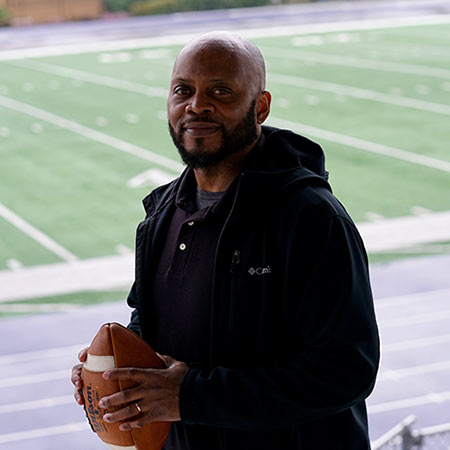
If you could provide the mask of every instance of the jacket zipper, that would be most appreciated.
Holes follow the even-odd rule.
[[[230,302],[228,306],[229,311],[228,324],[228,328],[231,333],[234,328],[234,320],[236,306],[233,300],[236,296],[236,285],[238,282],[239,276],[237,273],[237,267],[240,262],[240,250],[235,249],[233,253],[232,258],[230,269],[231,278],[230,283],[230,292],[229,296],[230,298]]]
[[[232,206],[222,228],[217,242],[214,260],[213,277],[212,281],[211,302],[210,325],[209,365],[212,369],[214,360],[213,351],[213,334],[214,330],[215,298],[215,285],[217,265],[218,253],[223,234],[234,211],[244,173],[241,173]],[[236,256],[233,254],[233,258]]]

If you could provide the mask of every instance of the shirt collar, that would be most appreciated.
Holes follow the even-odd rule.
[[[187,168],[183,174],[178,188],[175,202],[177,207],[181,208],[190,214],[193,214],[197,211],[195,202],[197,185],[194,172],[192,168]],[[232,205],[239,175],[231,184],[225,192],[220,200],[210,207],[205,208],[203,216],[210,213],[222,215],[227,215]],[[245,163],[244,171],[253,168],[257,163],[261,154],[264,145],[265,137],[261,133],[261,137],[251,150]]]
[[[187,213],[191,215],[197,212],[196,205],[196,193],[197,185],[193,169],[188,168],[182,176],[177,192],[175,202],[176,206],[182,209]],[[203,218],[210,214],[225,216],[227,215],[231,207],[234,198],[234,194],[237,183],[237,179],[235,179],[224,193],[220,200],[211,206],[199,211],[199,217],[196,214],[196,218]]]

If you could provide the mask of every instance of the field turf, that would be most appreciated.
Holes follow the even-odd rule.
[[[150,176],[136,187],[130,187],[130,181],[151,168],[157,168],[167,180],[179,174],[178,156],[167,132],[165,98],[172,64],[180,45],[154,47],[0,60],[0,204],[49,237],[80,259],[116,254],[123,248],[133,249],[135,226],[144,215],[140,201],[160,181]],[[420,26],[254,38],[267,60],[269,89],[274,97],[270,123],[280,126],[298,124],[296,132],[307,126],[305,134],[324,145],[332,187],[356,222],[411,215],[421,211],[450,211],[449,171],[388,154],[392,149],[432,158],[436,164],[449,164],[450,66],[449,25]],[[16,265],[30,266],[61,261],[61,257],[44,247],[9,220],[0,216],[0,271]],[[388,149],[386,156],[346,144],[354,138]],[[146,155],[127,153],[124,149],[129,143]],[[154,153],[174,161],[151,162]]]

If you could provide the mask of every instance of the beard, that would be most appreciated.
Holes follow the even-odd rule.
[[[196,146],[194,150],[188,151],[183,144],[183,127],[181,126],[179,131],[175,131],[169,121],[169,130],[173,141],[178,150],[183,162],[188,166],[194,169],[213,167],[230,156],[243,150],[254,142],[257,138],[257,125],[255,108],[257,100],[253,100],[244,118],[232,129],[228,129],[222,124],[219,123],[222,136],[222,142],[218,149],[203,149],[204,138],[196,138]],[[192,123],[198,121],[218,124],[208,117],[199,117],[187,123]]]

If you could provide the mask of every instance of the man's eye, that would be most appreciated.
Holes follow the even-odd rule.
[[[229,89],[223,88],[215,88],[213,91],[214,94],[219,96],[231,94],[231,91]]]
[[[188,95],[190,91],[189,90],[188,88],[183,87],[179,86],[181,87],[176,87],[173,92],[178,95],[183,96]]]

